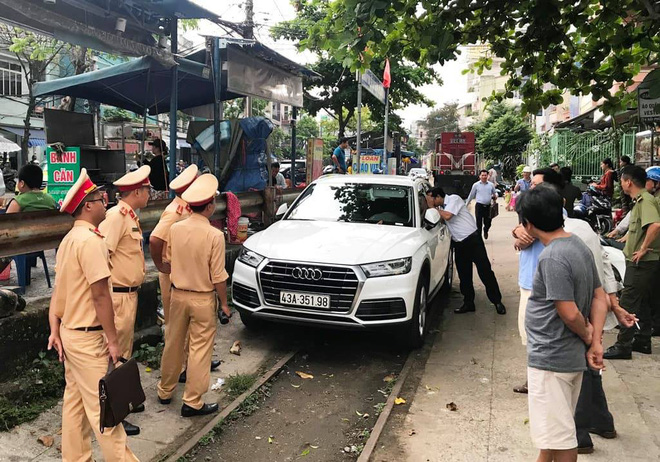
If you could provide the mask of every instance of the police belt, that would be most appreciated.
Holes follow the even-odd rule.
[[[72,330],[88,332],[93,331],[99,331],[103,330],[103,328],[100,324],[99,326],[85,327],[81,327],[75,328]]]
[[[128,293],[137,292],[140,288],[142,286],[136,286],[134,287],[113,287],[113,289],[112,289],[114,293]]]
[[[198,291],[186,289],[177,288],[174,284],[171,284],[171,288],[172,288],[179,291],[189,292],[196,293],[205,294],[214,293],[215,291],[216,290],[208,291]]]

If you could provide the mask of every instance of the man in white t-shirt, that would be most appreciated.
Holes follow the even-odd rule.
[[[475,311],[475,293],[473,285],[473,264],[477,267],[478,273],[485,287],[488,298],[495,306],[497,313],[502,315],[506,314],[506,309],[502,302],[502,297],[497,280],[491,266],[484,243],[476,224],[475,219],[468,210],[463,200],[457,195],[446,195],[442,187],[435,187],[427,192],[427,200],[429,207],[437,207],[442,218],[446,223],[452,237],[452,245],[455,251],[455,260],[460,282],[460,289],[465,301],[461,307],[454,310],[455,313],[460,314]]]

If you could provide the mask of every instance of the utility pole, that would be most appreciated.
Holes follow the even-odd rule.
[[[357,158],[356,162],[357,166],[353,169],[357,168],[357,173],[360,174],[361,152],[361,122],[362,100],[362,73],[360,69],[357,72],[357,113],[357,125],[356,140]]]
[[[253,0],[246,0],[245,7],[246,14],[245,23],[243,30],[244,31],[243,35],[245,39],[254,39],[254,19]],[[246,96],[245,100],[245,104],[244,113],[247,118],[252,116],[252,96]]]

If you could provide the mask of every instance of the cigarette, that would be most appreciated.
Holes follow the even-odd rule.
[[[639,330],[641,330],[639,325],[637,321],[635,321],[636,328]]]

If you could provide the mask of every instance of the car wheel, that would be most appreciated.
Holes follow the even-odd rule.
[[[452,285],[453,281],[454,267],[454,250],[452,246],[450,248],[447,265],[445,272],[445,276],[441,290],[443,291],[447,291],[451,290]]]
[[[240,311],[240,317],[242,322],[247,329],[252,330],[258,330],[264,327],[265,322],[262,320],[257,318],[252,314],[248,312]]]
[[[428,308],[429,303],[428,298],[428,284],[426,278],[422,276],[418,282],[412,319],[409,324],[406,342],[407,346],[414,348],[420,348],[423,344],[427,332]]]

